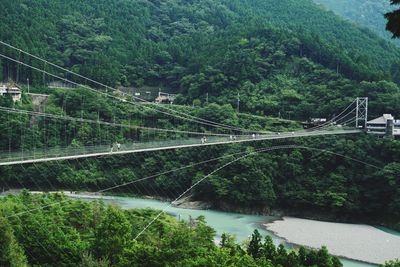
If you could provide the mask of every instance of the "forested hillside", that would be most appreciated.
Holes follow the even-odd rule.
[[[237,92],[241,95],[242,111],[260,114],[304,119],[310,116],[332,116],[337,105],[344,105],[351,98],[361,95],[369,96],[378,102],[391,101],[390,112],[398,110],[399,88],[390,81],[400,82],[399,62],[400,49],[370,33],[344,21],[330,12],[325,12],[310,0],[286,0],[212,1],[206,0],[184,1],[177,0],[163,1],[153,1],[102,0],[91,2],[57,0],[49,1],[7,0],[0,3],[1,26],[0,39],[83,74],[112,86],[137,86],[150,85],[163,87],[181,94],[178,103],[191,104],[196,98],[204,103],[208,92],[210,102],[235,105]],[[2,60],[0,79],[11,78],[24,83],[28,77],[36,84],[48,82],[50,78]],[[0,52],[10,54],[9,50],[1,45]],[[50,69],[47,65],[36,63],[38,67]],[[17,53],[11,53],[16,58],[25,59]]]
[[[359,96],[369,96],[370,117],[390,113],[400,118],[400,50],[394,44],[323,9],[311,0],[81,0],[1,0],[0,5],[0,40],[113,87],[157,88],[178,94],[175,104],[167,107],[184,115],[249,129],[278,132],[299,130],[301,121],[313,117],[333,117]],[[285,214],[318,219],[378,224],[400,229],[400,140],[379,139],[365,133],[355,135],[303,138],[172,150],[8,166],[0,166],[0,189],[28,188],[41,191],[60,190],[104,192],[134,196],[149,196],[169,200],[173,199],[205,177],[204,181],[190,191],[190,200],[206,202],[215,209],[264,214]],[[264,242],[256,231],[247,245],[237,245],[233,237],[225,234],[219,247],[214,244],[214,230],[208,227],[202,217],[186,222],[176,220],[164,213],[137,241],[133,239],[155,214],[154,210],[125,210],[95,202],[72,201],[60,194],[30,194],[24,191],[20,196],[0,197],[0,242],[0,266],[186,266],[341,266],[337,258],[330,256],[325,248],[318,251],[287,251],[283,246],[275,247],[268,236]],[[71,90],[51,89],[46,86],[54,78],[11,62],[2,57],[0,61],[0,81],[12,80],[23,86],[22,100],[14,103],[9,95],[0,98],[0,151],[7,157],[15,153],[39,153],[48,149],[84,149],[103,145],[112,151],[114,144],[188,138],[184,131],[196,131],[201,135],[210,128],[148,109],[144,103],[128,104],[80,87]],[[88,86],[96,86],[0,44],[0,53]],[[296,147],[248,156],[211,175],[206,176],[241,154],[283,144]],[[34,102],[26,92],[26,80],[30,80],[30,92],[49,95],[42,105]],[[169,132],[149,131],[142,127],[173,130]],[[240,98],[240,113],[235,110],[238,94]],[[15,114],[13,108],[33,112]],[[33,111],[45,111],[49,116],[41,116]]]
[[[386,19],[384,18],[384,14],[395,9],[390,4],[390,0],[314,0],[314,2],[318,3],[328,9],[333,11],[338,14],[348,19],[353,22],[359,26],[368,28],[381,36],[386,39],[391,38],[392,34],[385,30],[386,23]],[[391,40],[398,45],[400,45],[400,42],[397,40]]]

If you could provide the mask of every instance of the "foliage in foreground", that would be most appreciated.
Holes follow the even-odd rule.
[[[380,265],[383,267],[400,267],[400,260],[393,260],[391,261],[386,262],[384,265]]]
[[[18,196],[8,196],[0,199],[0,266],[27,266],[110,266],[126,267],[137,266],[244,266],[263,266],[267,267],[280,266],[316,266],[335,267],[342,266],[337,257],[330,256],[325,248],[315,251],[301,248],[297,251],[288,251],[281,245],[276,247],[268,235],[263,242],[261,236],[256,229],[247,245],[238,245],[232,236],[224,233],[219,247],[214,242],[215,231],[207,225],[203,216],[189,222],[177,221],[164,213],[136,242],[134,238],[157,213],[157,211],[146,209],[123,210],[112,205],[106,206],[99,202],[86,202],[71,200],[60,194],[32,194],[24,192]]]

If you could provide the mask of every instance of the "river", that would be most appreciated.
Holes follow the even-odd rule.
[[[167,208],[168,213],[181,219],[188,220],[189,216],[196,217],[201,215],[205,216],[207,223],[216,230],[217,236],[216,238],[219,239],[222,233],[226,232],[235,235],[237,240],[241,242],[247,239],[252,233],[257,228],[263,236],[270,235],[276,244],[284,243],[286,246],[290,247],[291,245],[271,232],[266,230],[265,226],[262,224],[275,221],[277,217],[266,216],[250,215],[217,211],[213,210],[205,210],[187,209],[172,207]],[[113,203],[118,205],[125,209],[134,208],[143,208],[164,209],[169,203],[152,199],[147,199],[127,197],[119,197],[76,195],[71,195],[69,196],[85,199],[84,200],[101,198],[106,203]],[[341,258],[341,261],[345,267],[372,267],[377,265]],[[399,232],[391,231],[386,231],[395,236],[400,234]],[[370,242],[374,242],[374,240],[370,240]]]

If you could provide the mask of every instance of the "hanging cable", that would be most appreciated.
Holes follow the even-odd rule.
[[[260,153],[272,151],[276,150],[291,149],[301,149],[321,151],[326,153],[331,154],[342,156],[345,158],[350,159],[362,164],[381,170],[382,168],[378,166],[356,159],[349,157],[327,150],[309,147],[304,146],[290,145],[284,145],[282,146],[278,146],[259,149],[254,151],[238,157],[219,167],[193,184],[176,198],[162,209],[142,230],[138,233],[134,240],[136,240],[169,208],[180,200],[184,196],[190,191],[205,180],[219,171],[230,165],[243,159]]]
[[[186,120],[191,119],[191,121],[195,121],[198,123],[214,127],[234,130],[246,132],[258,132],[250,130],[232,126],[208,120],[193,116],[186,113],[181,112],[162,106],[156,104],[148,101],[144,99],[126,93],[122,93],[123,96],[128,95],[137,100],[144,102],[153,106],[152,109],[164,114],[178,117],[182,119],[185,118]],[[34,58],[52,66],[96,84],[109,89],[114,92],[120,92],[119,90],[101,83],[89,78],[74,72],[55,64],[15,47],[4,42],[0,41],[0,43]],[[20,64],[23,64],[28,67],[49,75],[55,78],[60,79],[78,86],[89,88],[87,85],[82,85],[64,78],[58,76],[47,72],[47,71],[36,68],[27,64],[4,55],[0,55],[5,58],[13,61]],[[108,95],[107,93],[101,92],[97,90],[90,88],[90,89],[95,91],[99,93]],[[162,112],[156,108],[160,108],[167,111],[167,112]],[[119,99],[125,102],[133,103],[124,99]],[[260,133],[262,131],[257,131]],[[177,116],[177,114],[181,116]]]

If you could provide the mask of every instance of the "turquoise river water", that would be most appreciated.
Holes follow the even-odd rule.
[[[201,215],[205,216],[207,223],[217,231],[217,240],[223,232],[234,234],[239,242],[243,241],[249,237],[255,229],[258,229],[262,235],[271,235],[276,244],[283,243],[290,247],[285,241],[266,230],[262,224],[272,221],[277,218],[268,216],[249,215],[234,213],[211,210],[207,210],[185,209],[173,207],[169,207],[166,211],[170,214],[182,219],[187,220],[189,216],[196,217]],[[101,197],[105,203],[113,203],[118,205],[125,209],[134,208],[150,208],[162,210],[169,204],[159,200],[135,198],[129,197]],[[345,267],[371,267],[376,265],[369,264],[362,262],[355,261],[341,258],[341,261]],[[75,197],[86,199],[100,198],[100,197],[74,195]],[[390,233],[397,235],[400,233],[393,231]]]

